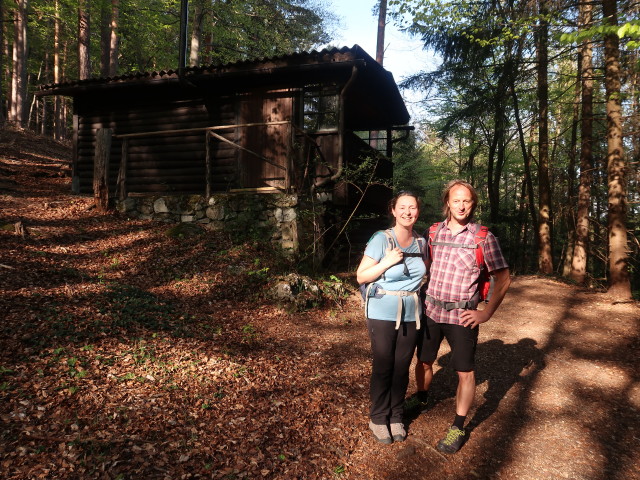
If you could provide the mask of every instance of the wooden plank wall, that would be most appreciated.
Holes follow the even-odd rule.
[[[114,193],[121,156],[122,140],[116,136],[123,134],[206,127],[213,125],[216,120],[233,123],[235,118],[232,105],[217,104],[220,109],[214,116],[206,108],[203,100],[190,100],[162,104],[130,107],[124,106],[108,113],[78,114],[78,154],[75,174],[79,179],[79,193],[91,193],[96,132],[100,128],[112,128],[116,135],[113,139],[109,167],[109,190]],[[178,194],[205,194],[205,132],[199,133],[180,133],[129,139],[129,154],[127,162],[127,190],[131,193],[171,192]],[[215,164],[215,175],[228,175],[237,160],[236,153],[231,146],[220,145],[215,153],[221,161]],[[230,130],[224,134],[230,136],[235,134]],[[220,189],[225,182],[219,181]]]

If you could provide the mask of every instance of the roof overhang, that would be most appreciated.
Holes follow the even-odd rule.
[[[197,97],[244,91],[259,88],[295,88],[315,83],[332,82],[348,86],[343,92],[346,106],[345,117],[346,128],[353,130],[384,129],[391,126],[408,124],[410,117],[392,74],[387,71],[356,44],[353,48],[330,49],[295,54],[253,61],[243,61],[230,64],[185,68],[181,74],[176,70],[134,74],[110,78],[96,78],[40,86],[36,95],[62,95],[81,100],[94,95],[106,100],[114,96],[125,95],[135,98],[142,96],[155,97],[168,94],[177,97]]]

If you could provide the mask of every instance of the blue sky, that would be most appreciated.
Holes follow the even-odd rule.
[[[328,0],[327,4],[333,6],[332,10],[339,19],[341,24],[336,27],[334,45],[351,47],[355,44],[359,45],[370,55],[375,59],[376,53],[377,31],[377,15],[372,14],[373,8],[380,0]],[[422,70],[430,71],[436,67],[433,57],[422,49],[421,42],[397,30],[392,22],[388,22],[385,35],[385,46],[384,67],[392,73],[397,84],[405,77]],[[409,110],[414,110],[410,105],[412,99],[417,96],[408,92],[402,92],[408,104]],[[419,115],[418,111],[413,111],[412,116]]]

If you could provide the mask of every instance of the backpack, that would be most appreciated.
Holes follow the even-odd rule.
[[[494,281],[493,277],[489,274],[488,269],[484,261],[484,255],[483,248],[489,229],[485,226],[479,225],[479,228],[475,235],[474,244],[459,244],[435,241],[436,237],[443,225],[443,222],[437,222],[430,226],[428,233],[429,243],[429,258],[432,259],[432,245],[442,245],[460,248],[471,248],[475,249],[476,259],[476,263],[481,271],[478,283],[478,289],[481,302],[488,302],[493,291]]]
[[[368,299],[371,295],[379,299],[383,295],[391,295],[398,296],[399,303],[403,300],[399,297],[412,295],[418,298],[418,292],[398,291],[389,291],[379,288],[378,284],[375,282],[364,283],[359,285],[359,289],[362,297],[362,303],[366,318],[367,314]],[[417,257],[424,258],[426,251],[426,238],[412,231],[414,239],[417,241],[420,253],[404,253],[404,258],[411,257]],[[384,230],[380,230],[385,236],[387,240],[387,246],[386,250],[391,250],[397,246],[396,241],[391,232],[391,228]],[[401,313],[399,308],[396,323],[396,330],[399,326],[399,322]],[[405,274],[409,275],[408,268],[403,260]],[[420,323],[416,308],[416,320],[419,329]],[[381,277],[384,278],[384,272]]]

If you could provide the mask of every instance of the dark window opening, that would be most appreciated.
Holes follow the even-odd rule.
[[[339,125],[339,97],[336,85],[315,85],[305,87],[303,94],[303,100],[302,125],[305,131],[310,132],[316,132],[330,130],[337,130]]]

